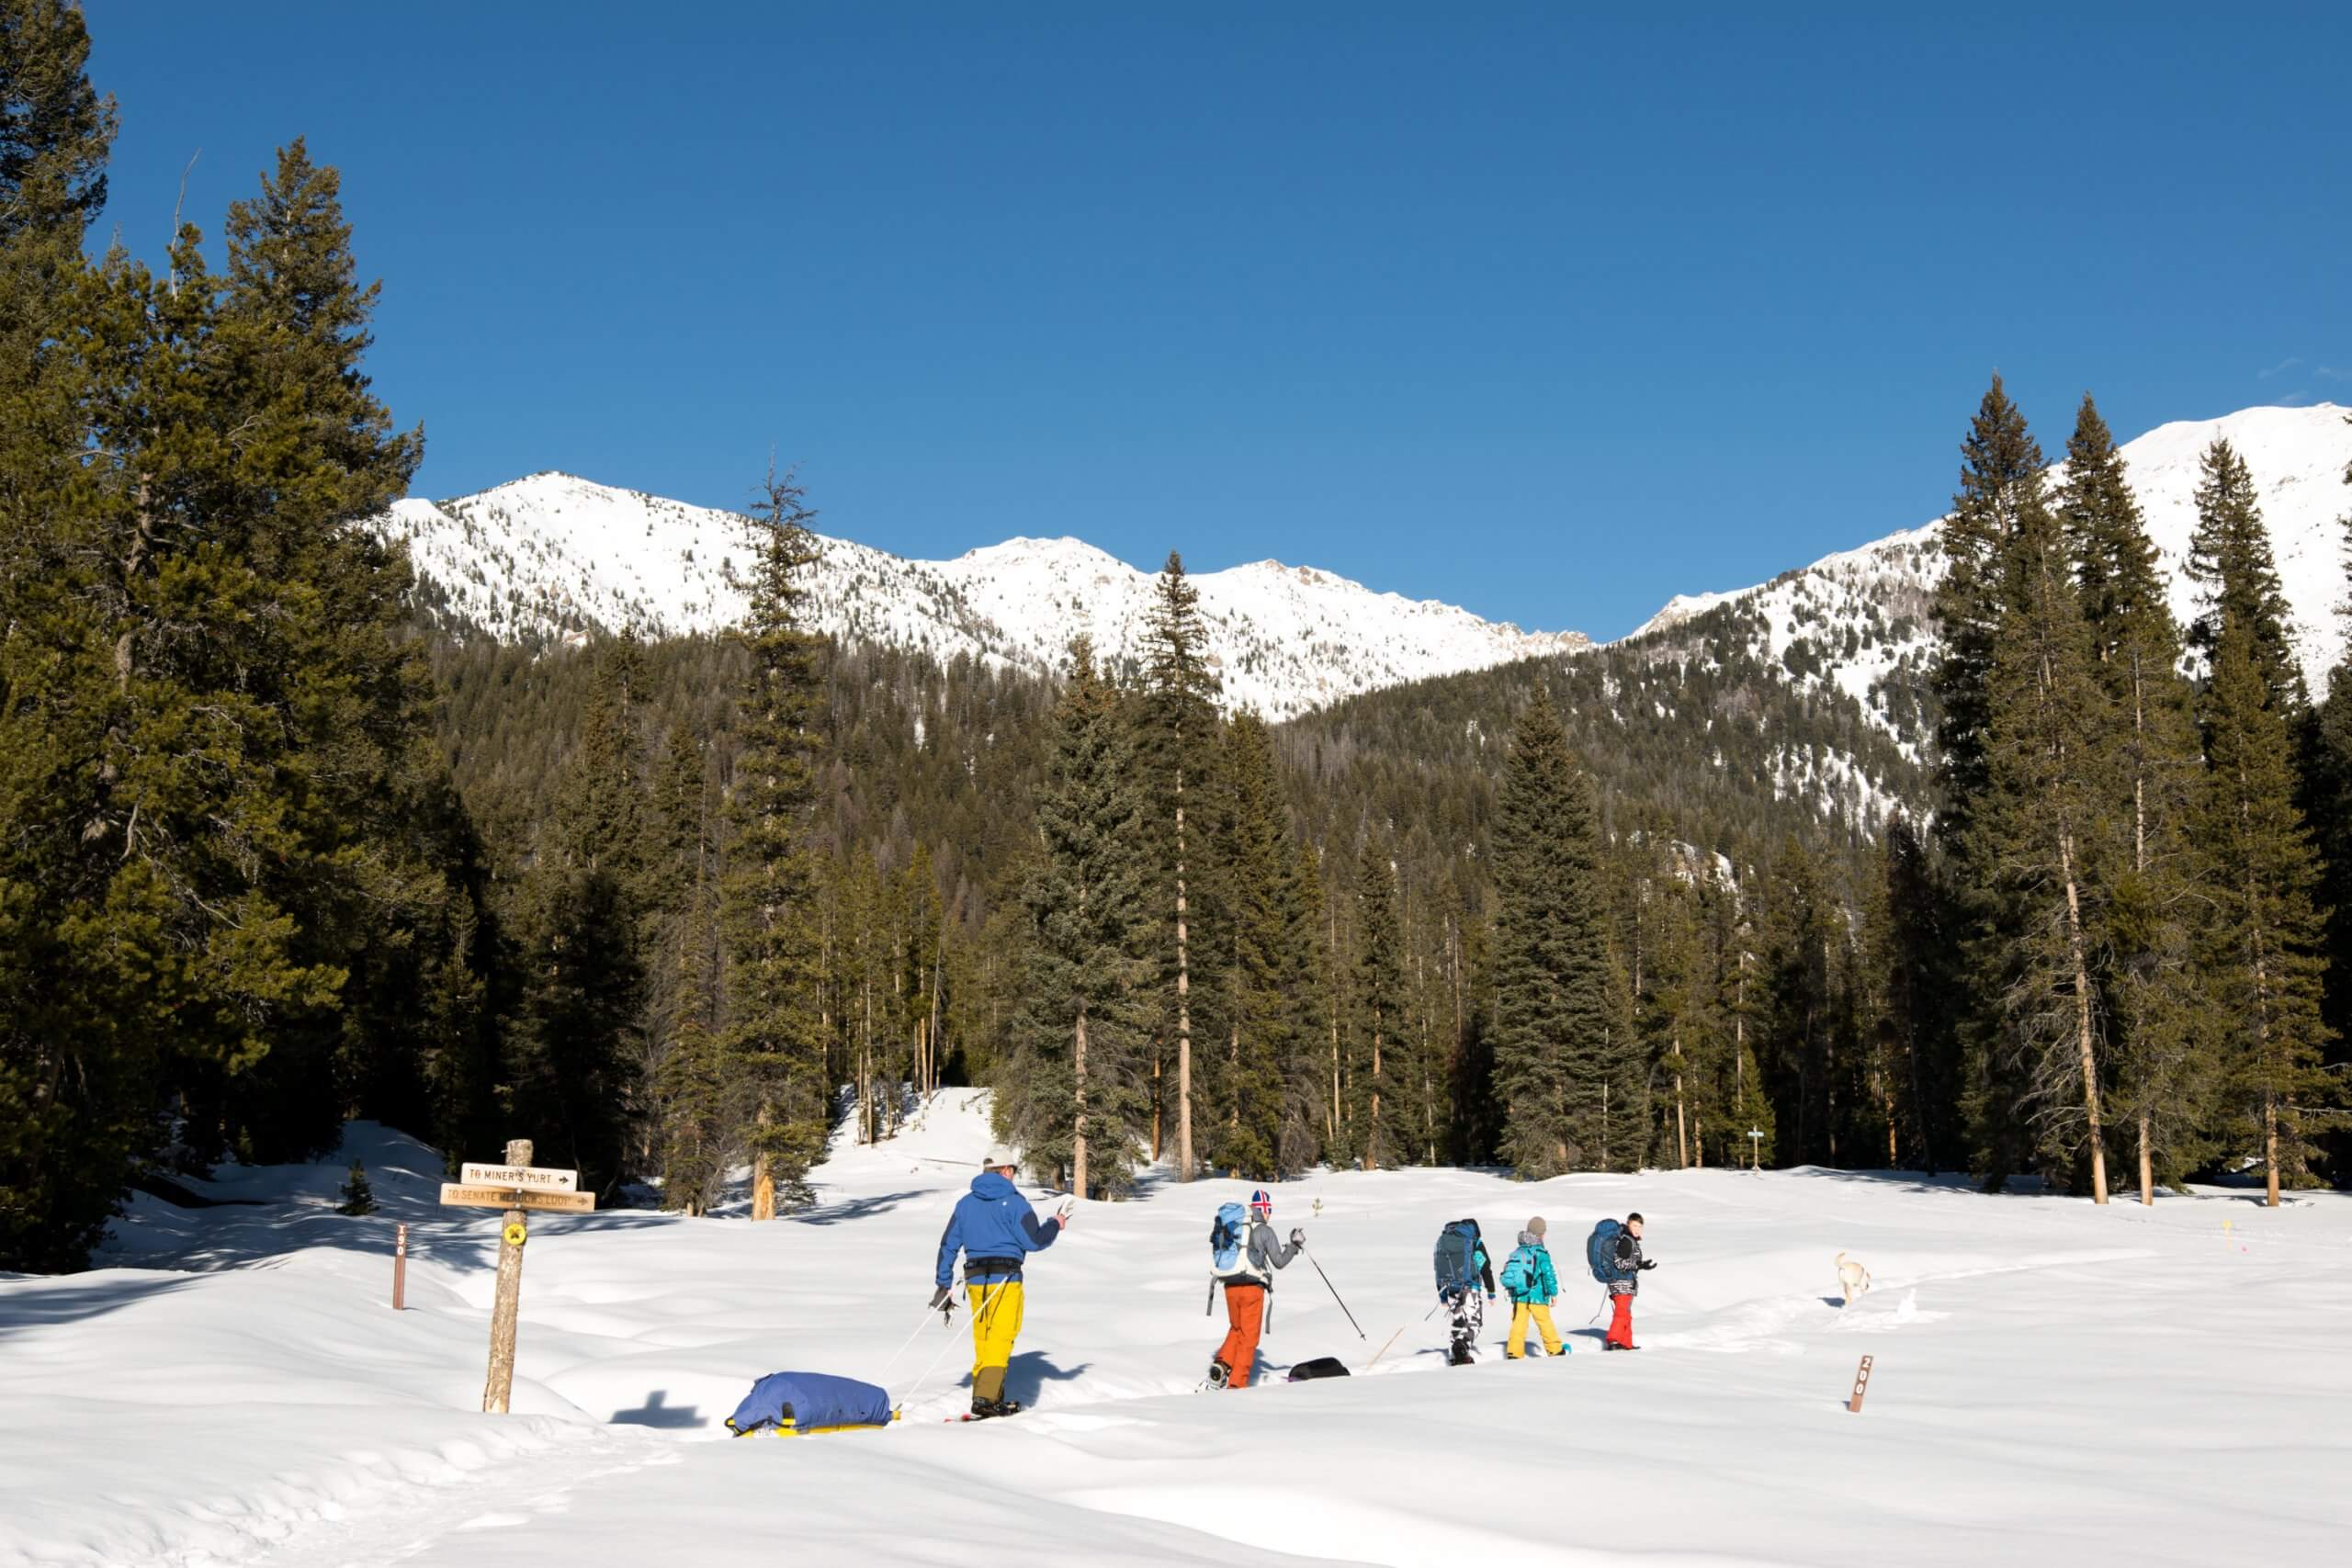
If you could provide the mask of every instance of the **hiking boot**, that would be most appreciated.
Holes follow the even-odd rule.
[[[1208,1387],[1218,1390],[1226,1389],[1229,1383],[1231,1375],[1230,1369],[1220,1359],[1212,1359],[1205,1381]]]

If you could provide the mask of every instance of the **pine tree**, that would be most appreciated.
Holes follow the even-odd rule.
[[[2218,454],[2209,461],[2209,474],[2224,479],[2199,497],[2215,513],[2200,516],[2199,535],[2235,545],[2211,554],[2222,564],[2205,634],[2211,644],[2211,675],[2200,705],[2208,765],[2193,830],[2212,863],[2209,972],[2222,1037],[2225,1094],[2237,1117],[2232,1131],[2253,1135],[2265,1170],[2267,1202],[2278,1205],[2281,1185],[2303,1178],[2310,1153],[2301,1114],[2319,1089],[2319,1065],[2327,1035],[2320,1015],[2323,928],[2314,896],[2319,868],[2295,796],[2291,728],[2294,694],[2278,683],[2275,644],[2267,638],[2260,567],[2268,555],[2256,517],[2251,539],[2235,532],[2245,515],[2227,481],[2233,464]]]
[[[2198,518],[2184,571],[2202,590],[2203,608],[2188,630],[2188,645],[2210,663],[2232,624],[2243,628],[2247,638],[2247,651],[2277,712],[2294,732],[2300,729],[2310,708],[2308,692],[2294,649],[2291,619],[2249,470],[2226,438],[2217,438],[2203,457],[2200,485],[2196,493]]]
[[[1202,987],[1194,977],[1203,888],[1202,867],[1208,858],[1203,780],[1211,766],[1217,740],[1217,678],[1205,662],[1197,591],[1187,581],[1181,557],[1171,549],[1159,578],[1144,639],[1143,693],[1138,708],[1138,764],[1147,782],[1148,820],[1156,885],[1162,886],[1166,912],[1156,951],[1161,971],[1155,983],[1162,998],[1159,1039],[1172,1042],[1175,1090],[1175,1164],[1179,1181],[1191,1181],[1195,1172],[1193,1129],[1194,992]]]
[[[73,254],[81,215],[95,199],[112,107],[53,73],[27,99],[27,84],[61,60],[79,77],[80,22],[54,7],[14,6],[6,13],[7,233],[0,243],[0,495],[8,728],[0,803],[9,818],[0,914],[27,976],[0,1043],[0,1092],[26,1107],[0,1152],[0,1256],[30,1236],[46,1260],[73,1262],[112,1205],[127,1168],[161,1142],[170,1104],[190,1158],[239,1147],[282,1158],[322,1149],[354,1111],[420,1122],[430,1115],[429,1039],[414,1027],[416,998],[479,912],[479,865],[426,723],[428,687],[400,631],[406,571],[363,525],[406,485],[418,439],[395,434],[361,370],[375,291],[356,286],[334,176],[289,147],[256,199],[230,209],[226,276],[209,270],[193,228],[176,234],[161,279],[118,252],[92,269]]]
[[[1145,806],[1135,774],[1131,721],[1120,696],[1098,671],[1084,639],[1073,646],[1074,669],[1059,705],[1048,781],[1037,806],[1040,856],[1022,897],[1027,925],[1026,990],[1012,1031],[1012,1053],[997,1096],[1001,1131],[1019,1143],[1031,1166],[1057,1172],[1067,1161],[1074,1191],[1123,1191],[1148,1133],[1148,1098],[1143,1071],[1153,1013],[1148,991],[1152,911],[1141,835]]]
[[[1326,899],[1319,858],[1312,845],[1295,842],[1287,879],[1278,987],[1290,1013],[1290,1052],[1283,1065],[1283,1114],[1275,1154],[1281,1174],[1295,1175],[1311,1168],[1324,1150],[1329,1091],[1327,1044],[1332,1026],[1322,946],[1327,927]]]
[[[522,1002],[510,1046],[505,1110],[512,1122],[531,1128],[539,1150],[578,1169],[591,1188],[608,1191],[630,1172],[628,1154],[644,1005],[643,950],[636,912],[616,871],[560,857],[531,873],[518,923],[521,927]]]
[[[1503,1107],[1502,1155],[1524,1176],[1532,1179],[1600,1164],[1608,1108],[1611,959],[1598,883],[1598,823],[1592,782],[1577,766],[1549,694],[1542,685],[1517,722],[1498,795],[1493,853],[1497,908],[1495,1084]]]
[[[1941,524],[1939,542],[1947,567],[1935,590],[1934,613],[1943,645],[1930,681],[1941,710],[1937,730],[1940,809],[1937,828],[1944,843],[1956,849],[1962,843],[1971,814],[1987,782],[1988,685],[2003,614],[2004,560],[2021,508],[2039,504],[2044,459],[2022,416],[1996,374],[1962,446],[1963,465],[1951,514]]]
[[[819,719],[818,638],[808,631],[807,575],[817,558],[805,491],[791,476],[770,476],[749,519],[751,564],[737,585],[748,601],[739,637],[750,659],[737,699],[738,750],[729,807],[733,829],[721,896],[720,927],[726,962],[728,1012],[722,1044],[730,1077],[741,1085],[748,1124],[729,1140],[746,1147],[753,1162],[752,1219],[772,1219],[780,1201],[797,1207],[809,1200],[806,1173],[822,1154],[829,1125],[823,1044],[816,1011],[817,957],[809,926],[814,893],[809,836]]]
[[[1990,786],[1991,679],[2008,595],[2017,584],[2012,548],[2024,513],[2042,510],[2045,461],[1996,374],[1980,404],[1962,448],[1963,464],[1953,511],[1940,527],[1947,567],[1935,592],[1934,614],[1944,645],[1929,682],[1939,710],[1936,834],[1959,896],[1952,934],[1965,952],[1986,952],[1994,917],[1987,895],[1995,872],[1975,863],[1972,823]],[[2027,1158],[2028,1128],[1996,1003],[2007,987],[1999,975],[1972,974],[1962,990],[1970,1004],[1961,1019],[1973,1168],[1996,1191]]]
[[[1302,1050],[1296,998],[1288,991],[1300,973],[1293,945],[1296,931],[1295,860],[1288,838],[1275,766],[1266,728],[1254,714],[1244,712],[1230,726],[1226,773],[1231,811],[1227,840],[1234,943],[1228,1017],[1230,1049],[1223,1097],[1224,1120],[1213,1143],[1216,1167],[1240,1176],[1271,1179],[1278,1174],[1286,1092],[1284,1066]]]
[[[2206,1120],[2202,1093],[2208,1019],[2194,953],[2197,912],[2206,906],[2201,859],[2185,830],[2201,765],[2189,687],[2178,671],[2182,651],[2155,553],[2109,429],[2086,394],[2068,449],[2067,481],[2056,499],[2076,569],[2098,679],[2106,692],[2111,733],[2102,809],[2122,814],[2103,873],[2106,907],[2094,938],[2106,954],[2109,1056],[2117,1106],[2134,1135],[2142,1202],[2152,1203],[2160,1167],[2177,1180]]]
[[[2305,785],[2307,812],[2324,865],[2321,900],[2326,911],[2326,956],[2330,979],[2324,995],[2324,1021],[2334,1044],[2329,1054],[2333,1069],[2343,1071],[2347,1042],[2352,1042],[2352,658],[2341,659],[2329,675],[2326,694],[2317,715],[2311,765]],[[2346,595],[2336,607],[2338,615],[2352,623],[2352,510],[2338,520],[2345,547]],[[2340,1121],[2329,1140],[2332,1162],[2338,1170],[2352,1168],[2352,1134]],[[2352,464],[2347,464],[2343,481],[2352,487]]]
[[[1695,911],[1696,891],[1679,877],[1670,874],[1652,886],[1656,918],[1650,964],[1653,976],[1645,1005],[1648,1054],[1670,1085],[1673,1124],[1671,1144],[1677,1168],[1690,1168],[1694,1162],[1693,1098],[1690,1082],[1708,1004],[1707,986]]]
[[[1905,1152],[1931,1177],[1957,1156],[1965,1136],[1958,1117],[1962,1072],[1960,1042],[1953,1022],[1961,1004],[1950,892],[1940,882],[1928,847],[1905,815],[1891,812],[1883,831],[1880,872],[1864,927],[1874,976],[1878,1026],[1883,1031],[1894,1087],[1896,1164]]]
[[[1839,1147],[1840,1109],[1836,1093],[1841,1015],[1840,975],[1849,936],[1844,911],[1818,859],[1792,836],[1786,838],[1763,880],[1771,896],[1762,909],[1758,974],[1762,1002],[1754,1040],[1759,1091],[1771,1104],[1781,1154],[1796,1161],[1836,1167],[1850,1150]]]
[[[81,8],[68,0],[0,0],[0,245],[31,232],[70,232],[77,242],[85,226],[105,208],[107,191],[106,164],[118,120],[113,98],[99,96],[86,75],[90,43]]]
[[[2104,887],[2093,869],[2114,830],[2119,802],[2107,797],[2115,740],[2108,696],[2094,676],[2090,631],[2082,615],[2064,532],[2042,501],[2038,476],[2017,485],[2009,534],[1999,558],[2003,604],[1985,684],[1984,792],[1973,812],[1967,848],[1994,912],[1970,950],[1976,974],[1997,987],[1999,1055],[1993,1069],[2015,1075],[2011,1092],[2052,1148],[2068,1157],[2086,1157],[2094,1203],[2108,1202],[2103,1095],[2098,1054],[2105,1025],[2102,1000],[2091,975],[2093,934],[2104,916]]]
[[[350,1216],[365,1216],[375,1212],[376,1207],[371,1186],[362,1160],[355,1157],[349,1168],[346,1180],[339,1192],[343,1200],[336,1212]]]
[[[1409,1119],[1405,1111],[1405,1000],[1396,873],[1388,851],[1378,840],[1367,833],[1360,853],[1355,882],[1355,903],[1359,937],[1354,989],[1358,1041],[1354,1054],[1364,1068],[1357,1085],[1363,1165],[1367,1170],[1408,1162],[1410,1147]]]
[[[717,927],[717,900],[709,855],[697,852],[693,861],[693,882],[684,894],[673,961],[675,968],[672,1006],[664,1016],[664,1044],[650,1075],[660,1116],[655,1133],[665,1207],[696,1216],[707,1213],[718,1194],[741,1122],[742,1088],[733,1078],[718,1022],[722,959]]]

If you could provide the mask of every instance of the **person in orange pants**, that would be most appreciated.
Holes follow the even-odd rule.
[[[1230,1389],[1249,1386],[1261,1330],[1267,1291],[1265,1285],[1228,1281],[1224,1288],[1229,1327],[1214,1358],[1212,1367],[1227,1369],[1222,1383]],[[1217,1381],[1214,1370],[1211,1381]]]
[[[1230,1327],[1211,1363],[1207,1382],[1214,1387],[1245,1388],[1250,1382],[1273,1271],[1287,1266],[1304,1244],[1303,1232],[1295,1228],[1286,1246],[1271,1227],[1272,1197],[1261,1190],[1252,1192],[1242,1238],[1236,1238],[1227,1230],[1226,1239],[1238,1242],[1232,1265],[1216,1276],[1224,1287]]]
[[[1634,1297],[1638,1292],[1638,1274],[1657,1265],[1644,1258],[1641,1245],[1643,1216],[1638,1212],[1629,1215],[1614,1244],[1614,1276],[1608,1284],[1612,1308],[1611,1324],[1603,1343],[1606,1350],[1634,1350],[1640,1348],[1633,1340],[1632,1310]]]

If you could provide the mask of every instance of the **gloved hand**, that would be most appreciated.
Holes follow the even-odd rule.
[[[1657,1265],[1656,1260],[1645,1259],[1640,1266],[1641,1269],[1645,1271],[1655,1269]]]
[[[1290,1234],[1290,1245],[1294,1250],[1303,1250],[1306,1245],[1303,1229],[1295,1227]]]
[[[947,1304],[950,1299],[950,1287],[941,1286],[936,1288],[929,1304],[931,1310],[940,1310]]]

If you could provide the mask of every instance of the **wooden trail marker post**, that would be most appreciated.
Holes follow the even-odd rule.
[[[405,1222],[397,1225],[392,1292],[392,1309],[396,1312],[404,1310],[404,1278],[408,1242],[408,1226]]]
[[[532,1167],[533,1143],[527,1139],[507,1143],[503,1166],[464,1164],[461,1182],[443,1184],[440,1201],[443,1205],[503,1209],[491,1337],[489,1368],[482,1405],[484,1413],[508,1414],[514,1368],[523,1252],[527,1236],[526,1211],[594,1213],[594,1194],[577,1191],[577,1171]]]
[[[1872,1371],[1873,1359],[1872,1355],[1865,1354],[1861,1358],[1850,1396],[1846,1407],[1852,1413],[1860,1413]]]

